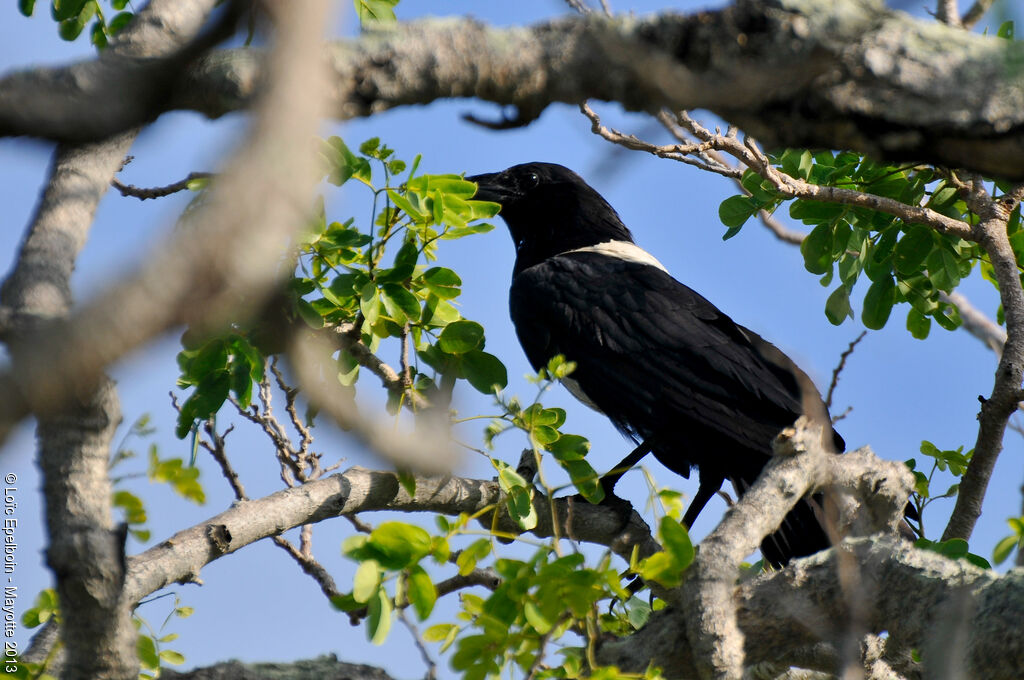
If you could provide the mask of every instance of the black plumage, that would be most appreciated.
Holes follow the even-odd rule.
[[[559,353],[578,365],[565,385],[579,398],[607,415],[619,430],[641,443],[628,465],[650,450],[668,468],[688,478],[692,466],[700,469],[700,489],[685,518],[688,525],[726,478],[741,495],[756,478],[771,455],[770,440],[803,413],[827,419],[827,410],[809,378],[779,350],[748,329],[737,324],[699,294],[672,278],[653,257],[639,248],[613,208],[575,173],[559,165],[530,162],[500,172],[467,178],[479,185],[476,198],[498,202],[515,244],[517,254],[510,293],[510,312],[521,344],[531,364],[538,369]],[[805,499],[794,508],[778,531],[762,543],[762,554],[775,565],[828,547],[828,540],[811,505]],[[834,432],[826,445],[840,452],[844,443]]]

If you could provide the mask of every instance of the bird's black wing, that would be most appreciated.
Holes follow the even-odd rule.
[[[591,401],[623,431],[656,440],[655,455],[670,468],[685,475],[691,465],[699,465],[703,474],[715,473],[730,479],[742,468],[758,472],[770,454],[770,440],[801,414],[801,390],[793,373],[777,358],[785,356],[758,336],[736,324],[704,298],[656,267],[593,252],[574,252],[556,256],[515,275],[510,294],[511,314],[521,343],[535,369],[545,364],[550,357],[561,353],[578,365],[571,377]]]

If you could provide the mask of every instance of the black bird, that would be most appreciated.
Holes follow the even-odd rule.
[[[684,518],[687,527],[727,478],[741,495],[755,480],[771,455],[770,441],[801,414],[827,419],[827,410],[811,380],[786,355],[752,331],[740,326],[699,294],[672,278],[654,257],[637,246],[614,209],[575,173],[561,165],[537,162],[514,166],[502,172],[467,177],[479,186],[475,198],[499,203],[517,251],[510,292],[510,311],[520,343],[535,370],[560,353],[577,365],[564,383],[577,398],[608,416],[617,428],[639,444],[604,487],[610,492],[622,469],[629,468],[649,452],[670,469],[688,478],[692,466],[699,468],[701,485]],[[830,544],[811,504],[805,498],[791,511],[778,531],[763,541],[761,554],[774,565],[827,548]],[[838,453],[846,446],[834,430],[824,444]]]

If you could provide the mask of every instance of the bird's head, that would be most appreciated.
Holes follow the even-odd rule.
[[[615,211],[603,197],[574,172],[558,164],[534,162],[514,166],[500,172],[466,177],[479,186],[474,199],[494,202],[501,205],[501,215],[508,226],[517,250],[516,272],[552,256],[571,250],[610,241],[632,241],[632,236]]]

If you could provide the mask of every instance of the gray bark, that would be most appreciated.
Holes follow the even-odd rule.
[[[645,20],[591,14],[552,21],[527,28],[492,28],[469,19],[420,21],[366,34],[354,41],[336,44],[327,52],[334,79],[329,95],[334,116],[342,119],[369,115],[391,108],[457,96],[517,106],[524,121],[532,120],[553,102],[579,103],[590,98],[619,102],[628,110],[709,108],[771,146],[849,148],[884,157],[925,161],[1011,178],[1024,178],[1024,44],[973,34],[944,24],[914,19],[873,0],[775,0],[760,3],[747,0],[723,10],[686,16],[666,13]],[[153,75],[137,66],[100,59],[63,68],[22,70],[0,80],[0,134],[83,139],[105,135],[145,122],[160,112],[112,94],[147,85]],[[214,117],[249,106],[264,80],[261,54],[253,49],[216,52],[183,70],[158,107],[189,109]]]

